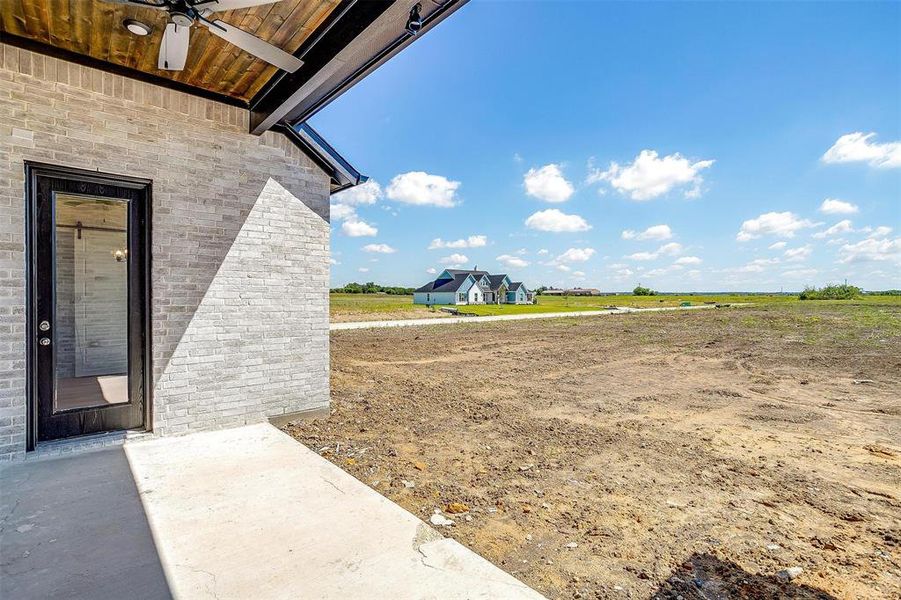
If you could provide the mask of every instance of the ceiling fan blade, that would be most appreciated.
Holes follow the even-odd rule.
[[[178,71],[183,69],[187,57],[190,34],[190,27],[179,26],[173,23],[167,23],[161,42],[158,58],[158,68],[164,70],[169,70]]]
[[[193,7],[199,9],[204,9],[213,12],[217,12],[254,7],[257,6],[279,2],[282,0],[202,0],[202,1],[194,3]]]
[[[253,35],[217,19],[211,23],[203,23],[212,33],[255,56],[290,73],[294,72],[303,65],[303,61]]]

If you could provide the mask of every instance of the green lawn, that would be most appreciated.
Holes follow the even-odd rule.
[[[607,296],[573,296],[567,297],[539,296],[535,305],[476,305],[460,307],[463,311],[480,315],[491,315],[560,312],[601,310],[612,306],[641,308],[678,306],[683,302],[690,302],[694,305],[701,305],[706,303],[783,302],[796,300],[796,298],[776,295],[770,296],[725,295],[719,296],[700,296],[687,294],[676,296],[635,296],[629,295]]]
[[[812,307],[826,305],[876,305],[901,306],[901,296],[866,296],[853,300],[823,301],[818,300],[800,301],[797,296],[777,295],[718,295],[714,296],[685,294],[685,295],[644,296],[620,295],[616,296],[570,297],[539,296],[536,305],[475,305],[458,307],[461,311],[482,316],[494,315],[600,310],[610,306],[622,306],[639,308],[679,306],[683,302],[690,302],[694,305],[709,303],[797,304]],[[398,296],[379,294],[330,294],[332,321],[357,321],[381,319],[401,319],[446,316],[445,313],[412,303],[412,296]]]
[[[422,305],[413,305],[413,295],[359,294],[331,293],[330,298],[330,317],[332,322],[422,318],[449,316],[435,309],[430,309]]]

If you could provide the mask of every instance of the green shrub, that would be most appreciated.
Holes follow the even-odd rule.
[[[829,285],[821,288],[809,287],[800,293],[799,300],[844,300],[857,298],[861,295],[862,290],[855,286],[847,284]]]
[[[396,286],[384,286],[370,282],[363,284],[352,282],[340,288],[333,288],[329,291],[333,293],[358,294],[376,294],[399,295],[410,295],[414,293],[415,288]]]
[[[649,288],[638,285],[633,289],[633,295],[638,296],[653,296],[657,295],[657,292]]]

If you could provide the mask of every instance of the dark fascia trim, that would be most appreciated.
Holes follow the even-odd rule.
[[[297,58],[305,61],[307,55],[313,47],[319,43],[350,10],[359,0],[341,0],[338,6],[334,8],[327,18],[315,31],[313,35],[309,36],[293,54]],[[267,81],[248,103],[248,107],[251,108],[270,93],[270,92],[288,73],[284,71],[280,71]]]
[[[218,93],[170,79],[128,67],[109,62],[34,40],[3,32],[0,39],[2,43],[49,56],[65,61],[96,69],[185,93],[233,106],[248,109],[249,103],[241,99]]]
[[[323,25],[323,34],[312,36],[309,44],[304,44],[294,55],[303,56],[304,64],[294,73],[285,73],[264,88],[252,98],[249,104],[251,112],[251,132],[259,134],[269,127],[263,126],[264,122],[307,82],[315,76],[342,50],[347,46],[393,5],[396,0],[366,0],[351,2],[344,6],[340,5],[332,12],[336,18]]]
[[[447,0],[425,18],[420,32],[415,36],[406,31],[377,53],[336,86],[324,94],[320,100],[303,112],[298,114],[289,114],[286,120],[293,124],[306,121],[331,102],[415,41],[468,2],[470,0]],[[254,115],[252,107],[251,118],[252,124]]]
[[[293,127],[280,123],[273,127],[273,130],[282,133],[297,146],[319,166],[331,179],[330,193],[335,193],[366,182],[369,178],[358,171],[344,158],[317,132],[306,123]]]

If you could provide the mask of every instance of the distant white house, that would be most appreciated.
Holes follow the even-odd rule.
[[[415,290],[413,304],[436,305],[499,304],[530,304],[533,300],[533,295],[522,282],[512,282],[506,274],[492,275],[486,271],[472,270],[446,269],[439,274],[435,280]]]

